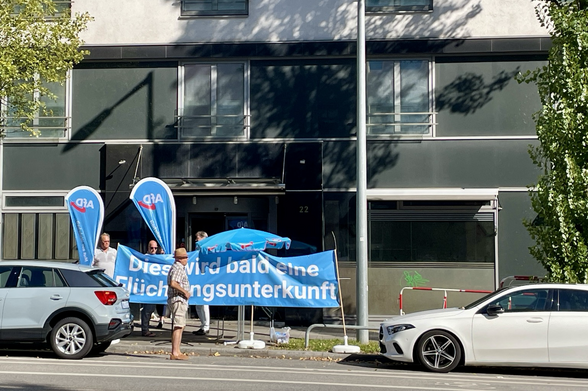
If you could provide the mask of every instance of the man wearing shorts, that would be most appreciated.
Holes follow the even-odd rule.
[[[172,351],[170,356],[170,360],[187,360],[188,356],[181,353],[180,348],[183,330],[186,325],[186,316],[188,308],[188,300],[190,297],[190,286],[185,268],[188,260],[188,256],[185,248],[177,248],[174,253],[174,257],[175,261],[170,270],[168,276],[168,312],[171,316],[173,326],[172,337]]]

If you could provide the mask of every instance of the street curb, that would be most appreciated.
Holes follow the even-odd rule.
[[[224,356],[266,358],[289,359],[321,359],[337,361],[345,359],[351,355],[347,354],[318,351],[304,351],[292,350],[270,349],[241,349],[234,346],[215,345],[214,347],[206,346],[187,346],[183,345],[180,350],[186,354],[196,356]],[[105,353],[113,353],[135,355],[169,355],[171,350],[171,343],[167,343],[159,345],[142,342],[134,343],[123,342],[110,346]],[[364,356],[372,356],[368,354]]]

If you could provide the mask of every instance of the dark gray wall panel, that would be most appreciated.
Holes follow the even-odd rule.
[[[312,138],[321,137],[347,137],[355,131],[356,93],[355,66],[353,60],[341,59],[318,61],[314,60],[298,61],[251,61],[251,138],[282,137]]]
[[[356,56],[356,43],[354,39],[350,41],[324,42],[319,41],[307,42],[292,42],[284,43],[264,42],[231,44],[223,43],[203,43],[162,45],[122,46],[82,46],[91,52],[85,58],[89,60],[130,60],[150,58],[155,59],[190,59],[206,57],[224,58],[245,57],[301,57],[324,56]],[[476,53],[502,53],[546,52],[551,46],[551,40],[547,38],[540,38],[515,37],[511,38],[445,39],[404,39],[366,42],[366,50],[369,55],[420,53],[447,53]]]
[[[530,254],[528,248],[534,243],[523,224],[523,219],[533,220],[537,214],[532,210],[530,199],[528,193],[524,192],[499,192],[499,202],[502,209],[499,213],[498,217],[499,231],[499,243],[498,254],[499,264],[498,271],[499,279],[509,276],[516,275],[529,275],[544,276],[546,273],[544,268]]]
[[[496,135],[535,135],[535,124],[531,116],[542,108],[535,84],[520,84],[513,78],[517,73],[535,69],[546,64],[541,61],[489,61],[487,62],[436,62],[436,84],[437,136],[473,136]]]
[[[4,144],[4,153],[3,190],[68,190],[80,185],[86,185],[98,189],[100,184],[100,149],[104,146],[101,144]]]
[[[120,139],[156,139],[175,138],[174,117],[176,111],[177,91],[177,62],[166,66],[134,64],[134,67],[127,67],[128,64],[102,65],[87,64],[74,70],[72,80],[73,86],[72,133],[73,140]]]
[[[322,187],[322,150],[321,143],[292,143],[287,145],[285,167],[286,176],[285,180],[288,190],[320,190]]]
[[[353,141],[329,141],[323,143],[323,188],[334,188],[345,189],[357,186],[356,185],[356,143]]]
[[[533,164],[527,152],[530,140],[467,140],[457,141],[444,141],[400,142],[396,144],[368,143],[368,187],[499,187],[526,186],[536,181],[539,171]],[[382,164],[388,155],[395,156],[386,167]]]
[[[152,144],[144,145],[137,175],[142,178],[149,176],[154,176],[162,178],[253,178],[282,178],[284,145],[280,143],[244,143],[240,144],[228,143],[221,144],[205,143],[177,144]],[[108,145],[107,149],[106,166],[107,171],[116,168],[117,162],[123,159],[135,166],[140,145]]]
[[[527,152],[529,144],[536,144],[536,141],[522,140],[426,140],[422,141],[367,141],[368,188],[429,187],[475,187],[526,186],[536,182],[539,171],[533,164]],[[324,142],[323,163],[324,188],[346,188],[355,187],[356,163],[355,142],[349,141],[340,142]]]

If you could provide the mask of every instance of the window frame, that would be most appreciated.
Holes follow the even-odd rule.
[[[25,139],[35,142],[52,141],[68,141],[71,133],[72,120],[71,115],[72,93],[72,82],[71,84],[72,70],[68,71],[66,79],[63,86],[64,116],[42,116],[40,112],[37,112],[30,128],[41,131],[39,137],[32,137],[30,132],[20,130],[20,126],[4,126],[4,133],[5,135],[4,142],[10,142],[13,140],[20,142]],[[40,119],[63,119],[63,127],[38,126]],[[0,112],[5,119],[9,121],[16,118],[8,116],[8,106],[0,104]],[[43,130],[53,130],[57,131],[63,129],[62,135],[44,135]],[[37,99],[41,98],[38,91],[34,91],[33,99]],[[9,135],[9,130],[12,130],[11,135]]]
[[[223,61],[213,62],[209,61],[201,62],[196,62],[193,61],[180,63],[178,67],[178,103],[176,125],[178,129],[177,136],[179,140],[245,140],[250,138],[250,70],[249,61]],[[188,135],[184,134],[184,128],[189,128],[182,125],[184,118],[186,86],[185,81],[185,67],[193,65],[210,65],[214,71],[211,70],[211,112],[217,113],[217,95],[215,90],[217,85],[218,77],[217,78],[216,67],[220,64],[243,64],[243,131],[239,136],[233,135],[221,136],[213,134],[212,128],[216,126],[211,124],[211,135]],[[217,114],[210,114],[211,118],[218,118]]]
[[[366,64],[367,75],[366,76],[366,116],[367,138],[388,138],[392,137],[397,138],[431,138],[435,137],[435,133],[436,117],[434,97],[434,77],[435,63],[434,58],[430,57],[385,58],[377,57],[367,59]],[[402,61],[423,61],[428,63],[428,77],[427,84],[428,100],[427,98],[428,110],[422,115],[429,115],[428,121],[418,125],[414,123],[415,126],[428,126],[428,131],[423,133],[407,133],[402,131],[402,126],[410,126],[411,122],[402,123],[401,119],[403,115],[413,115],[411,114],[403,114],[402,111],[391,113],[394,117],[394,122],[389,124],[381,123],[370,124],[370,117],[385,115],[385,113],[370,113],[370,107],[369,102],[370,98],[369,83],[368,84],[370,62],[392,63],[394,68],[394,79],[393,77],[394,89],[392,98],[396,107],[402,107],[402,78],[395,75],[400,75],[400,66]],[[370,128],[379,125],[391,125],[395,130],[390,133],[371,133]]]
[[[366,4],[366,13],[373,14],[396,13],[428,13],[433,12],[433,0],[428,0],[428,5],[393,5],[393,4],[385,6],[370,6]],[[389,0],[391,4],[396,0]]]
[[[191,10],[187,10],[186,7],[187,3],[195,0],[181,0],[180,13],[181,11],[181,17],[208,17],[212,16],[231,17],[237,17],[241,16],[245,17],[249,15],[249,0],[244,0],[245,10],[205,10],[199,11]],[[216,5],[218,9],[218,0],[211,0],[211,4],[212,6]]]
[[[2,210],[5,212],[23,212],[27,213],[38,212],[48,212],[52,213],[58,211],[67,211],[67,205],[65,199],[67,192],[59,191],[30,191],[26,192],[18,191],[2,191]],[[21,197],[25,198],[30,197],[61,197],[63,200],[63,204],[59,206],[7,206],[7,197]]]
[[[436,200],[429,198],[432,203],[438,203],[438,206],[431,205],[423,206],[408,206],[404,204],[408,201],[424,201],[418,197],[403,196],[393,200],[386,197],[368,197],[368,250],[371,264],[395,266],[421,264],[433,264],[437,266],[462,265],[476,264],[481,265],[492,265],[496,268],[498,256],[497,240],[498,236],[497,213],[497,200],[488,197],[484,200],[475,198],[461,199],[456,196],[452,198],[444,197]],[[374,241],[373,234],[374,230],[373,225],[382,222],[402,222],[419,223],[428,222],[432,223],[449,222],[492,222],[493,228],[493,237],[488,239],[493,246],[492,254],[494,258],[487,261],[476,260],[472,261],[464,260],[449,261],[445,260],[414,260],[404,259],[400,260],[382,259],[374,260],[378,256],[372,255],[372,251],[378,251],[378,243]],[[392,207],[388,209],[382,207],[375,209],[371,206],[378,204],[382,205],[388,201]],[[452,203],[462,203],[463,207]],[[446,206],[447,201],[452,202]]]

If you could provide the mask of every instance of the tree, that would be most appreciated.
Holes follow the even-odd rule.
[[[78,50],[83,43],[79,36],[91,18],[88,14],[77,14],[72,17],[68,8],[58,10],[53,0],[0,0],[0,109],[0,136],[5,136],[7,123],[16,124],[36,137],[41,133],[32,127],[35,116],[42,115],[51,115],[42,98],[57,99],[48,87],[48,83],[64,83],[68,74],[75,64],[81,61],[87,52]]]
[[[539,146],[529,150],[532,159],[542,172],[535,187],[530,192],[532,206],[537,215],[535,221],[525,221],[525,225],[536,244],[530,248],[530,253],[547,269],[549,280],[573,283],[586,283],[588,279],[588,0],[537,0],[536,11],[541,24],[548,29],[553,43],[548,56],[548,65],[519,77],[519,82],[536,82],[543,107],[535,116]]]

